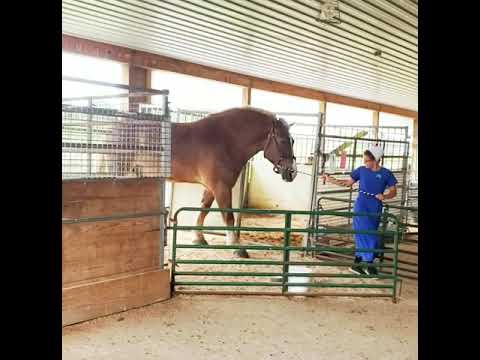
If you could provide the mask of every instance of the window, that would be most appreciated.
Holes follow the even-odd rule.
[[[152,71],[151,87],[155,89],[165,89],[169,90],[169,103],[170,109],[175,111],[179,109],[186,110],[195,110],[213,112],[225,110],[234,107],[242,106],[242,87],[240,86],[195,77],[166,71]]]
[[[326,112],[327,112],[326,119],[326,124],[329,125],[356,126],[373,126],[373,111],[365,109],[343,105],[339,104],[329,103],[328,102]]]
[[[412,144],[413,134],[413,119],[393,114],[383,113],[381,111],[379,118],[379,126],[391,126],[404,127],[408,127],[407,136],[407,140]]]
[[[118,84],[128,84],[128,65],[112,61],[63,52],[62,55],[62,75],[84,79],[108,82]],[[110,95],[117,95],[128,92],[126,90],[104,86],[100,86],[72,81],[62,80],[62,98],[79,97]],[[87,105],[87,100],[74,102],[77,105]]]

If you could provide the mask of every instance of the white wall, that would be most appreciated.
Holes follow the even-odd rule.
[[[182,183],[173,183],[173,198],[170,218],[180,207],[201,207],[201,200],[203,195],[204,187],[198,184]],[[178,216],[179,225],[195,225],[199,212],[185,212]],[[211,212],[206,218],[204,225],[213,226],[224,226],[224,225],[220,212],[215,213]],[[239,178],[232,192],[233,203],[232,204],[233,208],[240,208],[240,178]],[[218,204],[215,200],[211,208],[218,208]],[[238,216],[234,213],[235,218]]]
[[[302,173],[298,173],[294,181],[290,183],[283,181],[280,174],[276,174],[273,170],[273,166],[267,159],[256,159],[252,164],[252,172],[248,198],[249,207],[253,208],[270,209],[309,210],[310,193],[311,185],[311,176]],[[298,170],[305,173],[310,174],[312,170],[310,165],[299,165]]]
[[[311,183],[311,177],[307,175],[299,173],[296,178],[292,183],[287,183],[282,180],[280,175],[273,172],[273,165],[263,157],[263,152],[260,152],[254,159],[252,166],[252,171],[248,199],[248,204],[251,208],[274,209],[308,210],[309,204]],[[267,91],[252,89],[252,106],[259,107],[274,112],[307,113],[318,113],[320,109],[320,103],[314,100],[282,94],[275,93]],[[314,125],[318,122],[317,116],[307,117],[284,116],[288,122],[306,123]],[[311,166],[301,165],[297,165],[299,171],[310,174],[311,170]],[[293,129],[301,134],[308,134],[302,131],[306,129],[314,132],[314,127],[309,127]]]

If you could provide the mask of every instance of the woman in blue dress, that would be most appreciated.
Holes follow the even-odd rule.
[[[349,179],[345,180],[339,180],[331,176],[326,175],[324,178],[329,182],[337,185],[350,187],[359,180],[359,193],[354,206],[354,212],[381,213],[383,205],[382,201],[386,199],[390,199],[395,197],[397,192],[396,188],[397,180],[391,171],[385,168],[380,165],[380,160],[383,155],[383,149],[379,146],[375,145],[366,150],[363,156],[364,166],[359,167],[352,172]],[[378,273],[375,267],[371,266],[376,256],[373,252],[357,252],[355,254],[355,264],[350,269],[351,272],[362,275],[377,275]],[[380,222],[380,217],[376,216],[355,216],[353,219],[353,230],[378,230]],[[377,249],[379,245],[379,239],[377,234],[354,234],[356,249],[361,248]],[[367,268],[360,265],[361,262],[367,262]]]

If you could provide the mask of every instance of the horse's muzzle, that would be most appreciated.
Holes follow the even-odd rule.
[[[287,169],[283,171],[282,172],[282,179],[287,182],[292,182],[295,178],[297,173],[295,170],[291,169]]]
[[[287,182],[292,182],[295,178],[297,176],[297,172],[296,163],[294,159],[290,166],[277,168],[276,171],[274,168],[274,171],[281,174],[283,180]]]

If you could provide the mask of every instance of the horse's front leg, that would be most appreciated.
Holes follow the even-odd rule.
[[[232,208],[232,192],[230,187],[224,186],[217,186],[214,191],[215,191],[215,197],[220,208]],[[227,230],[226,233],[227,237],[226,244],[229,245],[233,245],[240,244],[237,236],[235,231],[231,230]],[[234,227],[234,217],[233,213],[229,212],[222,212],[222,215],[225,225],[229,227]],[[241,258],[249,258],[248,252],[244,249],[239,249],[234,251],[234,255]]]
[[[208,210],[211,206],[215,198],[213,192],[208,189],[206,189],[203,194],[201,203],[201,207]],[[202,245],[209,245],[205,239],[202,230],[193,230],[193,244]],[[203,226],[205,218],[209,211],[201,211],[197,219],[196,226]]]

